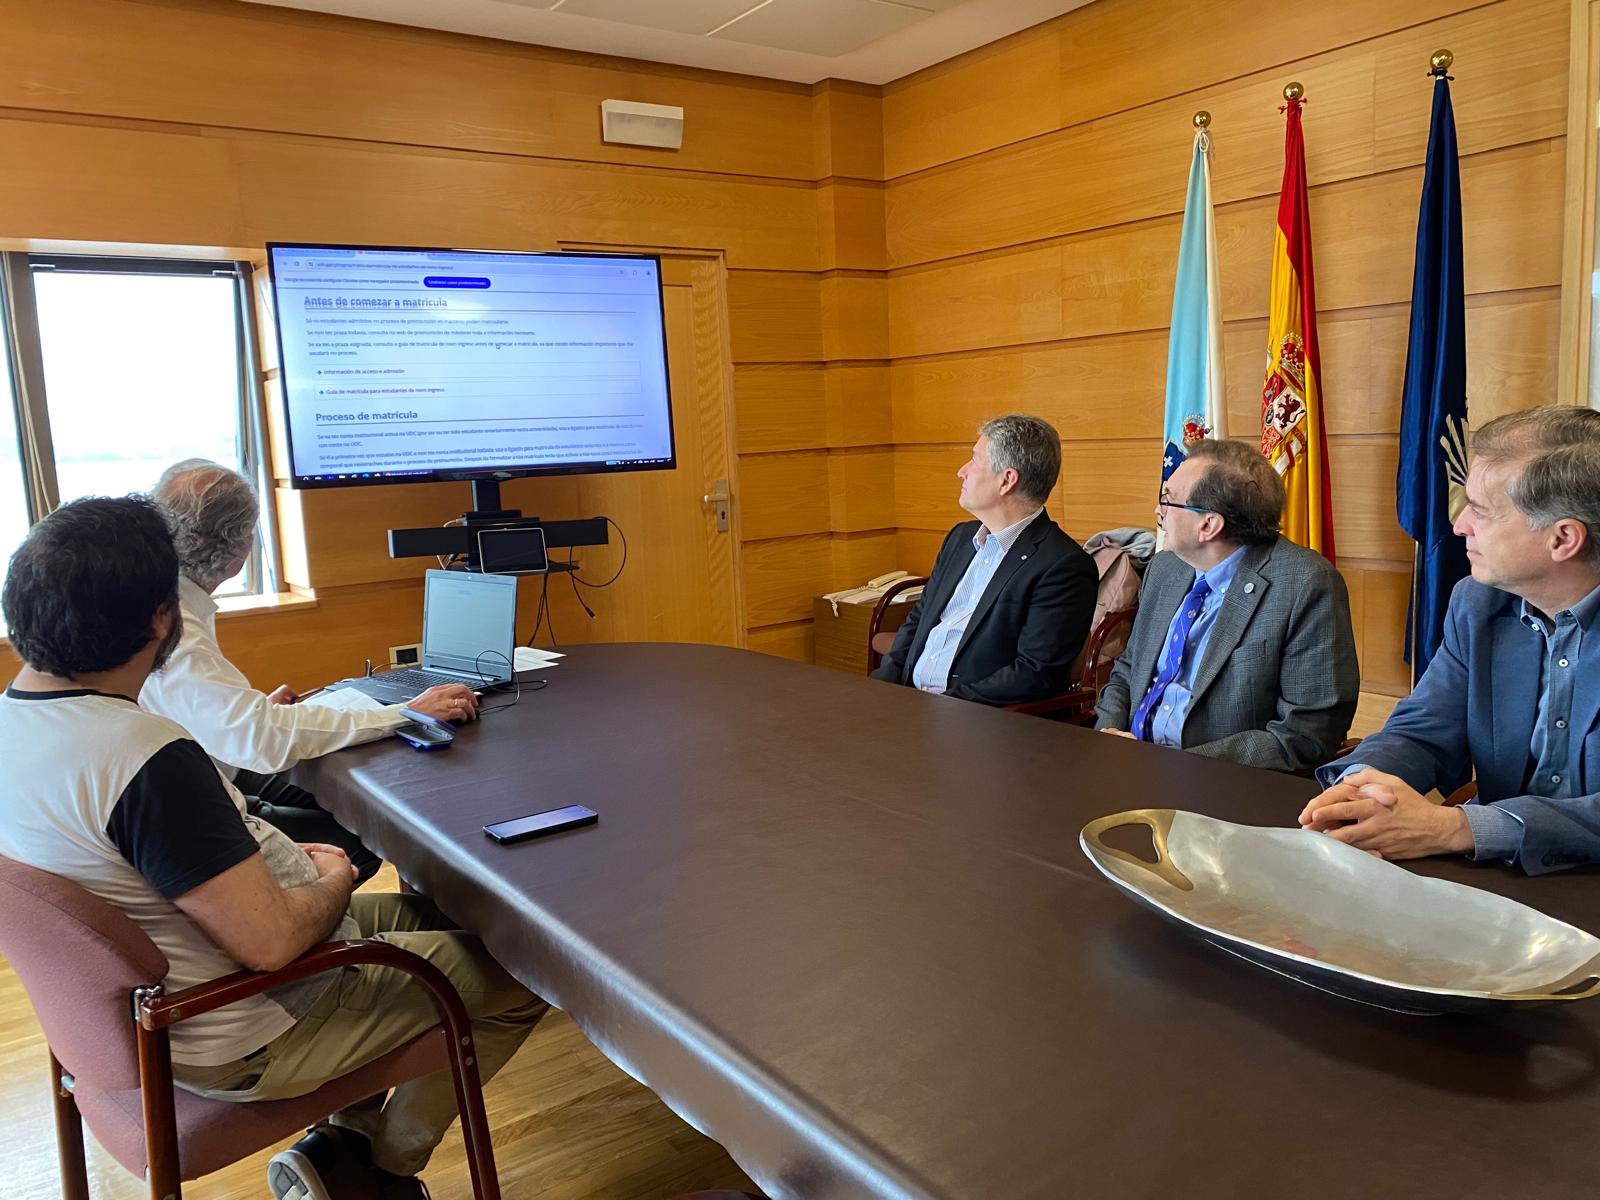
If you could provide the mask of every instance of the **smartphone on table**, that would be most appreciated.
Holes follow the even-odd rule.
[[[486,835],[499,844],[511,844],[569,829],[595,824],[599,818],[597,813],[583,805],[571,805],[522,817],[485,825],[483,829]]]

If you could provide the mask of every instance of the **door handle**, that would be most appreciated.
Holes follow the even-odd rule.
[[[728,533],[730,526],[730,508],[731,498],[727,479],[717,479],[712,482],[712,491],[702,497],[703,504],[716,506],[716,527],[718,532]]]

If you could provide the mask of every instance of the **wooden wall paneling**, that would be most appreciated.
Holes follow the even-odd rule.
[[[1600,71],[1595,64],[1600,46],[1600,3],[1595,0],[1570,0],[1569,14],[1571,45],[1567,126],[1567,156],[1564,197],[1563,296],[1556,402],[1572,404],[1591,403],[1590,397],[1600,392],[1590,383],[1593,315],[1592,275],[1595,265],[1597,170],[1596,128],[1600,125]]]
[[[829,454],[823,449],[796,452],[748,456],[741,459],[740,470],[744,496],[741,506],[741,530],[746,542],[830,531],[830,477]]]
[[[883,275],[829,274],[820,280],[820,299],[824,358],[830,360],[884,359],[887,355],[889,339],[888,326],[887,283]]]
[[[890,274],[890,350],[896,358],[1075,337],[1163,329],[1169,324],[1180,218],[1171,217],[1078,236],[1054,244]],[[1562,148],[1558,142],[1543,141],[1468,158],[1462,164],[1464,223],[1473,233],[1464,246],[1468,292],[1506,292],[1554,285],[1561,277],[1559,241]],[[1314,188],[1311,197],[1318,304],[1322,311],[1409,302],[1421,172],[1410,169]],[[1216,215],[1225,319],[1265,318],[1276,197],[1219,206]]]
[[[235,246],[251,242],[242,217],[238,183],[227,142],[185,134],[0,118],[0,159],[8,165],[0,174],[0,237],[188,245]]]
[[[729,272],[728,285],[733,361],[737,364],[757,362],[799,362],[820,360],[823,356],[821,309],[821,281],[813,274],[734,270]]]
[[[1024,386],[1024,356],[1017,351],[1008,350],[894,363],[890,369],[895,443],[953,443],[976,440],[976,427],[998,410],[1013,406],[1026,407],[1020,401]]]
[[[1357,630],[1362,676],[1362,690],[1402,696],[1411,689],[1410,670],[1403,658],[1404,635],[1411,585],[1410,567],[1397,566],[1393,568],[1362,567],[1364,600],[1362,624]]]
[[[957,445],[914,445],[897,447],[894,453],[894,491],[898,526],[903,529],[946,530],[958,522],[969,518],[957,503],[961,485],[955,473],[970,455],[970,442]]]
[[[1462,160],[1463,227],[1471,233],[1463,241],[1466,293],[1499,292],[1554,285],[1560,281],[1560,200],[1565,149],[1559,139],[1493,151]],[[1318,305],[1330,309],[1410,301],[1416,225],[1421,186],[1420,167],[1324,187],[1312,196],[1312,212]],[[1261,254],[1262,300],[1260,310],[1247,315],[1265,315],[1266,253]]]
[[[940,530],[928,530],[909,528],[899,528],[896,534],[896,554],[895,569],[905,569],[913,573],[926,576],[931,570],[948,529]]]
[[[849,181],[826,181],[816,188],[819,237],[819,266],[824,269],[884,270],[887,266],[884,190],[880,184]]]
[[[1063,260],[1061,247],[1053,246],[974,260],[952,265],[891,275],[889,280],[890,354],[896,358],[916,355],[1056,339],[1064,335],[1062,294]]]
[[[1057,24],[1031,30],[918,73],[886,87],[882,98],[885,177],[892,178],[936,164],[1049,133],[1057,129],[1062,87],[1076,87],[1076,80],[1063,82],[1061,71],[1062,39]]]
[[[884,177],[884,136],[881,94],[879,88],[843,80],[826,80],[814,85],[811,103],[814,177],[820,179],[847,179],[879,181]]]
[[[1212,112],[1217,146],[1213,161],[1213,201],[1219,204],[1276,194],[1282,175],[1283,118],[1278,111],[1284,71],[1272,70],[1136,108],[889,185],[889,258],[896,267],[1182,211],[1186,172],[1173,167],[1184,160],[1192,132],[1187,118],[1198,107]],[[1564,133],[1566,79],[1549,65],[1564,56],[1566,19],[1561,0],[1506,0],[1485,13],[1472,13],[1392,35],[1354,51],[1311,58],[1288,67],[1307,87],[1308,174],[1312,186],[1421,163],[1425,154],[1431,86],[1425,75],[1430,46],[1450,44],[1460,61],[1484,64],[1469,103],[1458,95],[1457,106],[1473,115],[1461,134],[1464,155]],[[1019,189],[1017,179],[1037,180],[1036,185]]]
[[[1376,82],[1374,136],[1375,170],[1387,170],[1424,161],[1431,117],[1432,80],[1424,75],[1432,51],[1443,46],[1455,53],[1451,89],[1459,150],[1465,155],[1539,139],[1566,135],[1568,66],[1571,50],[1569,0],[1503,0],[1446,19],[1401,31],[1378,42],[1380,65]]]
[[[737,178],[706,179],[680,173],[384,147],[334,145],[241,135],[229,139],[246,222],[241,236],[247,243],[292,239],[393,244],[480,245],[535,249],[553,248],[559,241],[667,246],[693,250],[725,249],[730,265],[813,270],[818,257],[814,198],[810,185]]]
[[[1552,287],[1521,292],[1484,294],[1467,298],[1468,394],[1473,424],[1480,424],[1496,415],[1549,402],[1554,395],[1554,367],[1559,321],[1559,297]],[[1398,434],[1409,322],[1409,305],[1390,305],[1377,308],[1325,312],[1319,320],[1329,434]],[[1231,324],[1225,332],[1230,431],[1237,435],[1259,426],[1259,394],[1265,359],[1266,323],[1263,319]]]
[[[868,579],[898,568],[897,562],[898,550],[896,533],[885,529],[852,534],[836,534],[832,540],[833,562],[833,580],[829,590],[837,590],[861,585]]]
[[[1280,73],[1301,58],[1381,37],[1403,23],[1414,25],[1477,6],[1477,0],[1414,0],[1401,11],[1389,0],[1347,0],[1336,8],[1304,7],[1286,9],[1272,0],[1232,0],[1223,19],[1215,4],[1204,0],[1165,0],[1157,5],[1142,0],[1103,0],[1060,18],[1063,126],[1118,111],[1151,98],[1190,92],[1224,80],[1266,69]],[[1152,54],[1152,47],[1171,47],[1173,52]]]
[[[1071,340],[1050,346],[1013,349],[896,363],[893,367],[897,442],[954,441],[973,437],[982,420],[1010,411],[1027,411],[1048,418],[1067,440],[1159,435],[1163,420],[1167,348],[1166,330],[1124,336]]]
[[[881,363],[868,364],[837,363],[828,365],[824,375],[828,420],[828,443],[835,447],[886,445],[894,440],[892,425],[892,385],[888,365]]]
[[[733,373],[737,412],[737,437],[740,454],[748,454],[824,447],[830,444],[827,374],[818,364],[739,364]]]
[[[1562,308],[1560,292],[1554,288],[1503,296],[1469,297],[1466,315],[1469,420],[1476,426],[1505,413],[1562,401],[1557,380]]]
[[[1277,112],[1284,80],[1277,74],[1260,74],[1213,89],[1138,108],[890,184],[886,197],[890,265],[899,267],[1181,212],[1193,131],[1190,118],[1197,107],[1212,111],[1217,150],[1213,162],[1213,201],[1218,204],[1275,193],[1282,175],[1283,118]],[[1295,67],[1311,98],[1322,98],[1321,105],[1307,113],[1308,166],[1313,184],[1367,173],[1371,168],[1373,59],[1369,55]],[[1035,181],[1032,187],[1018,188],[1018,179]]]
[[[761,626],[809,619],[813,597],[834,589],[832,537],[825,532],[798,537],[746,542],[743,549],[743,559],[748,627],[753,630]]]
[[[1065,529],[1081,542],[1098,531],[1125,526],[1153,528],[1155,500],[1158,490],[1159,443],[1157,438],[1114,441],[1064,442],[1062,480],[1055,493],[1053,513]]]
[[[242,5],[124,4],[109,0],[16,0],[8,5],[0,106],[122,116],[149,120],[572,159],[605,160],[642,166],[806,179],[814,178],[811,141],[812,99],[805,86],[576,53],[320,15],[258,11]],[[610,145],[600,141],[599,103],[607,97],[679,105],[687,110],[684,147],[673,153]],[[62,29],[82,30],[83,36],[62,36]]]
[[[1336,545],[1341,558],[1377,559],[1398,562],[1410,561],[1414,545],[1398,525],[1395,509],[1395,482],[1398,466],[1398,446],[1395,438],[1372,436],[1330,437],[1328,447]]]
[[[830,507],[829,526],[833,531],[851,533],[892,528],[896,523],[894,452],[889,446],[859,449],[835,449],[827,455],[827,497]]]
[[[749,649],[778,657],[809,663],[813,658],[813,633],[812,620],[764,627],[750,631],[747,644]]]

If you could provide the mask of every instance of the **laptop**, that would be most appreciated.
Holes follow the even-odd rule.
[[[514,669],[517,580],[515,576],[429,569],[426,573],[420,666],[382,672],[368,677],[348,680],[333,686],[354,688],[386,704],[406,703],[428,687],[458,682],[480,692],[511,683]]]

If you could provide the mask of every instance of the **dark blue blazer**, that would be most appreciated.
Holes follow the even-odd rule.
[[[1544,639],[1520,621],[1520,598],[1468,579],[1459,582],[1451,597],[1442,646],[1412,693],[1399,703],[1382,729],[1361,742],[1352,753],[1317,770],[1318,780],[1328,787],[1348,765],[1363,764],[1398,776],[1422,794],[1435,788],[1447,795],[1476,775],[1479,789],[1475,803],[1493,803],[1519,819],[1525,830],[1518,861],[1530,875],[1600,860],[1600,623],[1585,631],[1574,692],[1570,734],[1579,748],[1575,797],[1550,799],[1524,794],[1539,696]]]

